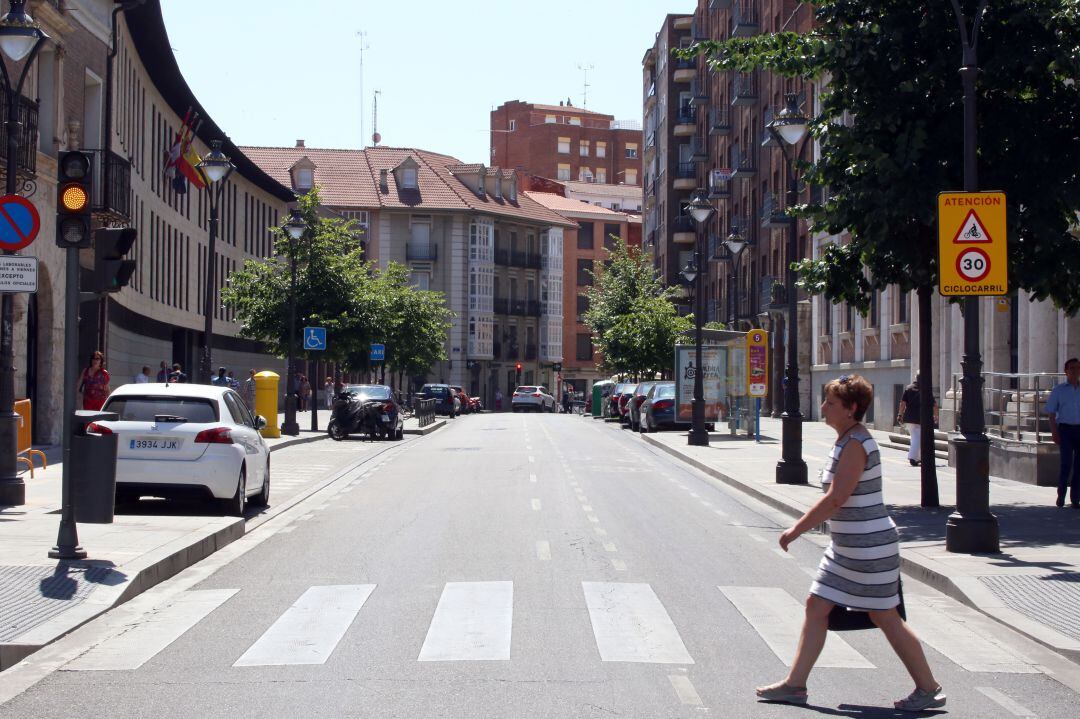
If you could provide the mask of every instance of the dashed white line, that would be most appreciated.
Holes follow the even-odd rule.
[[[611,562],[613,567],[616,571],[625,572],[627,569],[625,562],[619,559],[612,559]]]
[[[611,542],[606,542],[603,544],[605,551],[612,553],[618,552],[615,544]]]
[[[771,549],[774,553],[785,559],[793,560],[795,558],[788,552],[784,551],[778,547]]]
[[[537,482],[537,478],[536,474],[530,474],[529,479],[530,483],[535,483]]]
[[[599,520],[600,521],[596,515],[592,514],[588,514],[587,517],[590,522],[595,523],[599,523]]]
[[[532,509],[537,511],[541,511],[541,503],[539,499],[533,498],[531,501]]]
[[[976,687],[976,689],[1014,716],[1027,719],[1035,719],[1036,715],[1000,691],[991,687]]]
[[[583,505],[582,507],[583,511],[590,513],[593,512],[593,508],[591,506],[587,505]]]
[[[528,461],[531,463],[535,463],[535,457],[531,455],[528,457]]]
[[[669,680],[682,704],[693,706],[703,706],[703,702],[688,677],[680,675],[669,675]]]
[[[538,559],[542,561],[550,561],[551,559],[550,543],[546,540],[536,541],[536,550]]]
[[[607,534],[606,530],[600,527],[595,527],[594,530],[595,534],[602,537],[607,535]]]

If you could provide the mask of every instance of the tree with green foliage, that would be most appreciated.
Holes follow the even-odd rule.
[[[783,76],[813,79],[821,84],[819,114],[810,121],[810,133],[820,146],[817,159],[802,166],[806,181],[828,189],[824,202],[795,208],[817,232],[847,233],[848,241],[826,245],[819,258],[797,264],[801,287],[836,302],[847,302],[866,314],[872,293],[891,285],[903,292],[916,291],[919,302],[920,340],[919,370],[924,379],[932,377],[931,298],[937,279],[936,193],[963,187],[963,95],[958,71],[962,57],[960,30],[951,3],[902,0],[869,3],[861,0],[809,0],[815,12],[814,30],[805,34],[787,32],[696,44],[687,55],[705,54],[712,69],[747,71],[763,68]],[[1010,284],[1073,314],[1080,308],[1080,245],[1069,233],[1080,207],[1080,92],[1080,10],[1076,0],[994,0],[983,19],[978,44],[978,133],[980,185],[1007,193]],[[937,506],[929,396],[931,382],[925,380],[923,403],[923,505]],[[961,3],[969,17],[975,13],[975,1]]]
[[[691,318],[678,316],[672,300],[676,290],[663,287],[649,258],[638,248],[628,247],[623,239],[619,239],[609,250],[610,260],[593,275],[594,285],[586,291],[590,306],[583,319],[593,332],[594,343],[603,355],[603,368],[611,373],[639,376],[651,376],[657,373],[668,374],[672,371],[674,346],[680,334],[691,326]]]

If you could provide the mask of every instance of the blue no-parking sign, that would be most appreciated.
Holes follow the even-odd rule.
[[[33,242],[37,235],[40,228],[40,216],[35,206],[27,199],[18,195],[5,195],[0,198],[0,250],[14,252],[27,246]]]
[[[385,361],[385,345],[373,343],[370,346],[370,361]]]
[[[309,351],[316,350],[320,351],[326,349],[326,327],[305,327],[303,330],[303,349]]]

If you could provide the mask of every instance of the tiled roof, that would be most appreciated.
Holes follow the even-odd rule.
[[[567,190],[577,193],[583,194],[604,195],[616,195],[642,197],[642,188],[636,185],[618,184],[592,183],[577,181],[561,181]]]
[[[307,156],[316,166],[314,178],[324,204],[333,207],[375,210],[413,208],[429,210],[472,211],[521,220],[561,226],[573,226],[564,217],[519,193],[517,203],[487,195],[478,196],[453,174],[484,170],[486,174],[495,174],[480,164],[467,165],[450,156],[414,148],[371,147],[361,150],[324,149],[308,147],[247,147],[242,150],[268,174],[287,186],[291,186],[290,167],[301,157]],[[418,164],[418,190],[398,188],[393,171],[405,158],[411,156]],[[387,170],[387,184],[385,192],[380,186],[381,170]],[[504,179],[513,178],[513,171],[501,171]]]
[[[591,218],[607,220],[613,222],[622,222],[627,221],[627,216],[623,213],[575,199],[567,198],[556,194],[528,191],[523,193],[530,199],[567,217],[578,217],[587,216]]]

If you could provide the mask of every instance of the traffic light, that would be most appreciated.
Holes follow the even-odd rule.
[[[560,363],[553,363],[552,368],[554,372],[559,373],[562,371],[562,364]]]
[[[91,246],[92,182],[92,157],[89,153],[80,151],[67,151],[59,153],[58,161],[57,212],[57,228],[56,245],[65,248],[83,248]]]
[[[522,368],[522,364],[520,362],[515,364],[516,376],[516,384],[521,385]]]
[[[94,263],[93,284],[91,291],[100,293],[117,292],[127,285],[136,267],[136,261],[123,258],[131,249],[137,237],[137,231],[133,228],[105,228],[94,231]]]

